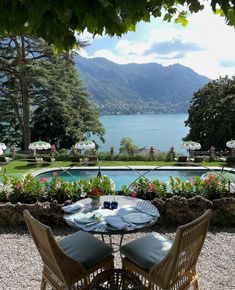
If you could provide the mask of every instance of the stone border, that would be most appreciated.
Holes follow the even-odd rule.
[[[189,222],[193,220],[203,213],[206,209],[211,208],[213,211],[213,215],[211,223],[218,226],[229,226],[235,227],[235,197],[216,199],[212,201],[200,196],[197,196],[187,199],[183,197],[174,196],[166,199],[155,198],[152,202],[159,210],[160,214],[160,224],[164,224],[176,226]],[[8,203],[0,203],[0,227],[3,227],[11,225],[15,225],[24,223],[23,215],[22,214],[24,209],[28,209],[32,214],[34,216],[46,224],[65,224],[63,217],[63,212],[61,209],[61,205],[55,201],[51,203],[47,202],[38,202],[34,204],[23,204],[19,203],[15,204]]]
[[[152,166],[148,165],[144,166],[132,165],[134,166],[83,166],[77,166],[63,167],[45,168],[30,172],[34,177],[35,177],[43,173],[55,171],[60,170],[68,170],[72,169],[79,170],[87,170],[96,171],[100,169],[101,171],[104,170],[156,170],[197,170],[208,169],[208,171],[212,170],[222,170],[222,169],[227,172],[235,172],[235,169],[231,167],[227,167],[211,166],[210,167],[204,166],[198,165],[200,166],[169,166],[165,165],[157,166]]]

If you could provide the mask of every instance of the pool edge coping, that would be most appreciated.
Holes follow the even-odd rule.
[[[44,168],[30,173],[33,177],[35,177],[43,173],[60,170],[66,171],[71,169],[82,170],[130,170],[134,169],[135,170],[170,170],[177,170],[181,169],[186,170],[200,170],[204,169],[213,170],[222,170],[235,173],[235,168],[228,167],[210,166],[212,167],[198,166],[146,166],[148,165],[144,166],[132,165],[134,166],[91,166],[86,166],[80,167],[82,166],[64,167]],[[25,173],[23,176],[27,175],[28,173]]]

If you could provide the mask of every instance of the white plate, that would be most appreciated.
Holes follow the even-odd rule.
[[[133,223],[136,224],[140,224],[149,222],[153,220],[153,217],[148,214],[144,213],[136,212],[132,212],[134,213],[130,213],[124,216],[123,215],[123,219],[127,222]]]
[[[88,212],[90,213],[79,213],[74,216],[74,221],[80,223],[84,223],[84,224],[93,222],[97,221],[97,219],[94,214],[95,213]]]

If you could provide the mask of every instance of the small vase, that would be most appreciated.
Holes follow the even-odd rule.
[[[100,197],[95,197],[91,198],[91,206],[92,210],[94,210],[99,209],[100,205]]]

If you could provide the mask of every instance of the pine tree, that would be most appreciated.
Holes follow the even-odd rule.
[[[101,138],[104,133],[104,129],[98,119],[99,115],[89,102],[88,96],[78,75],[71,58],[68,54],[64,54],[54,55],[52,49],[40,40],[36,40],[26,37],[20,37],[12,36],[8,38],[0,37],[0,86],[2,89],[0,95],[0,115],[1,119],[0,130],[0,134],[2,142],[23,144],[26,151],[31,140],[31,130],[33,140],[40,139],[51,142],[64,147],[70,146],[79,139],[83,139],[84,135],[96,134]]]

